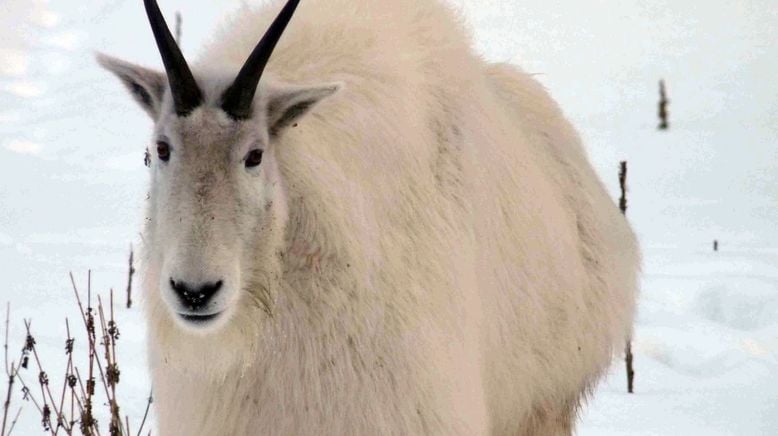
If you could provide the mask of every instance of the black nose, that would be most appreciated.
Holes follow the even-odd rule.
[[[212,298],[221,288],[223,284],[221,280],[214,283],[207,283],[197,286],[193,286],[183,281],[176,281],[170,277],[170,285],[178,297],[182,304],[191,310],[196,311],[200,310],[205,307]]]

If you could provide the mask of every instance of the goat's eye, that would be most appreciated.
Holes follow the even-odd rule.
[[[253,168],[259,166],[261,163],[263,154],[262,150],[257,149],[250,151],[247,155],[245,159],[245,168]]]
[[[171,152],[169,144],[163,141],[159,141],[157,144],[157,154],[160,160],[164,162],[169,161]]]

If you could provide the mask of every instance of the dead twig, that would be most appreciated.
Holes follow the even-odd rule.
[[[5,328],[4,353],[5,365],[5,369],[8,381],[6,396],[4,403],[2,425],[0,429],[0,436],[6,436],[11,433],[21,411],[21,407],[18,411],[7,433],[6,432],[8,414],[11,404],[13,388],[18,371],[18,367],[14,362],[8,363],[8,343],[10,319],[10,303],[7,303],[6,311]]]
[[[631,338],[628,338],[625,349],[625,360],[627,376],[628,393],[632,394],[634,391],[634,378],[635,374],[633,366],[633,356],[631,344]],[[626,183],[628,166],[626,161],[620,163],[619,179],[621,194],[619,202],[619,208],[623,215],[626,215],[627,207],[627,199],[626,197],[627,187]]]
[[[141,422],[140,427],[137,433],[137,436],[140,436],[142,432],[150,410],[151,405],[153,402],[153,391],[151,391],[149,395],[144,414],[143,418]],[[149,436],[151,433],[151,431],[149,431]]]
[[[659,87],[660,85],[660,98],[658,110],[658,114],[660,122],[658,129],[661,130],[669,130],[670,125],[669,122],[669,117],[668,106],[670,102],[667,96],[666,88],[664,80],[660,80]]]
[[[136,271],[134,267],[134,252],[132,247],[130,247],[129,265],[128,274],[128,281],[126,290],[126,294],[127,298],[126,305],[127,309],[132,307],[132,298],[131,293],[132,291],[133,277]]]

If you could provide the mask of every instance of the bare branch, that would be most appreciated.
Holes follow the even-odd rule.
[[[20,406],[12,422],[7,434],[4,435],[6,436],[10,436],[13,430],[14,429],[20,415],[22,408],[21,406]]]
[[[132,247],[130,247],[129,265],[128,274],[128,280],[126,292],[127,298],[126,307],[131,309],[132,303],[132,299],[131,295],[133,282],[133,277],[136,271],[134,268],[134,252]]]
[[[633,356],[631,342],[631,338],[628,338],[625,349],[625,358],[627,377],[628,393],[632,394],[634,389],[634,378],[635,374],[633,366]],[[624,161],[620,163],[619,179],[621,194],[619,205],[621,211],[623,215],[626,215],[627,207],[627,200],[626,196],[627,188],[627,179],[628,163]]]
[[[669,117],[668,106],[670,102],[667,96],[666,88],[664,80],[660,80],[659,87],[660,85],[660,97],[658,113],[660,121],[658,128],[660,130],[669,130]]]
[[[142,421],[141,422],[139,430],[138,428],[137,436],[141,436],[142,431],[146,421],[150,408],[151,405],[153,401],[153,391],[151,391],[149,395],[148,400]],[[149,436],[151,433],[151,431],[149,431]]]
[[[10,308],[10,302],[7,302],[7,306],[5,324],[5,339],[4,344],[5,366],[6,375],[10,376],[11,374],[9,370],[8,357],[8,344],[9,330]],[[2,436],[2,433],[0,433],[0,436]]]

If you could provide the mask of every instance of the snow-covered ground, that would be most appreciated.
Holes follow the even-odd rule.
[[[775,373],[778,368],[778,249],[747,246],[730,246],[715,254],[710,247],[691,248],[677,246],[645,247],[645,272],[634,346],[636,371],[636,395],[627,395],[625,368],[622,362],[615,363],[607,380],[601,385],[583,416],[579,434],[590,436],[623,435],[778,435],[778,378]]]
[[[582,414],[579,435],[778,435],[778,241],[776,203],[778,196],[778,81],[770,80],[778,68],[778,9],[772,0],[725,1],[615,0],[579,1],[449,0],[462,9],[473,28],[478,48],[491,60],[515,62],[534,74],[549,88],[581,132],[593,162],[615,199],[618,161],[630,160],[630,216],[644,249],[644,276],[635,338],[636,394],[627,395],[623,363],[618,360]],[[23,336],[21,318],[30,318],[50,378],[58,383],[64,362],[64,316],[78,320],[67,273],[72,270],[83,288],[88,268],[93,270],[93,289],[103,292],[112,287],[123,297],[129,247],[142,223],[146,173],[141,160],[151,125],[112,77],[96,68],[90,52],[98,49],[155,67],[160,64],[139,0],[5,0],[0,18],[0,272],[0,300],[12,302],[11,350],[18,350]],[[116,309],[121,330],[120,347],[122,412],[129,414],[136,429],[149,388],[144,359],[144,331],[140,309]],[[193,56],[221,17],[238,6],[239,1],[159,0],[167,16],[180,9],[184,16],[184,51]],[[657,79],[667,79],[671,101],[672,131],[656,132]],[[15,434],[43,434],[33,406],[27,402]],[[712,253],[712,240],[721,240],[721,252]]]

